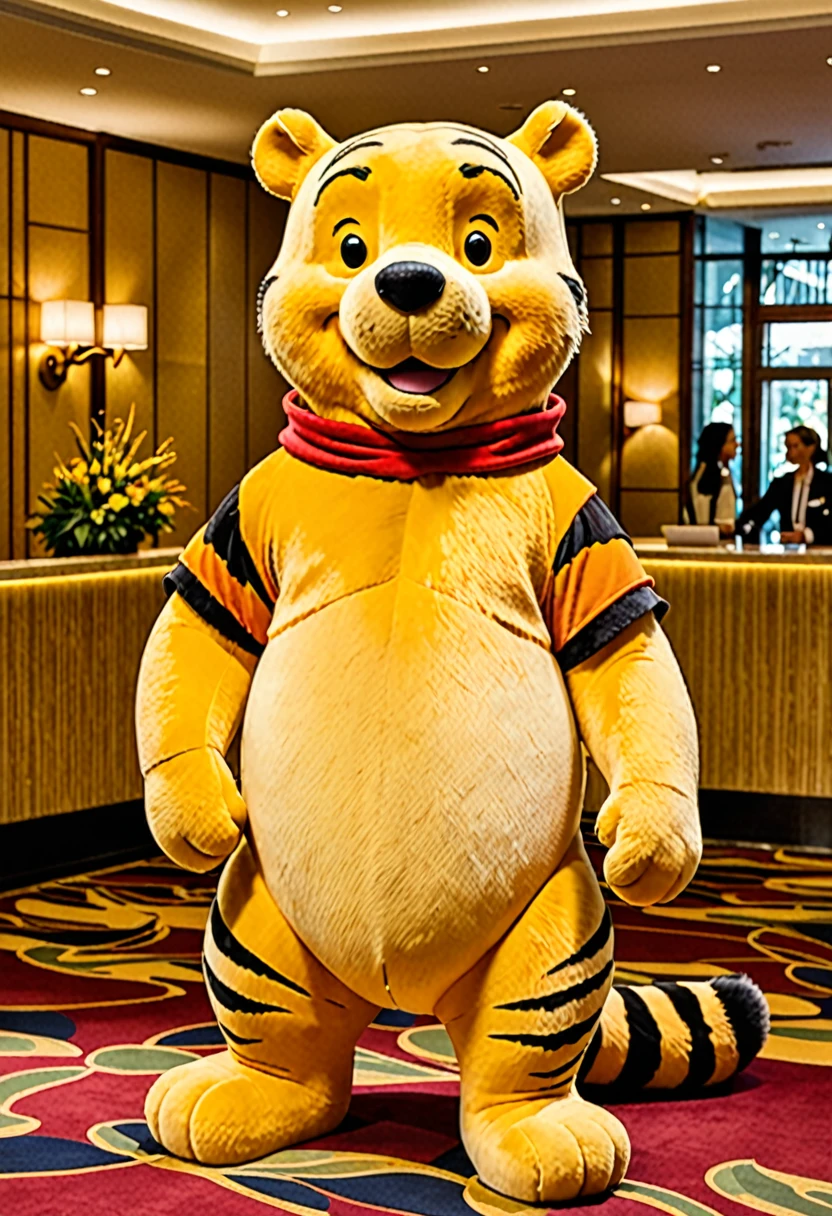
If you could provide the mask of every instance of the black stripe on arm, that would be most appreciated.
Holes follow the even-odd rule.
[[[240,1046],[257,1044],[263,1041],[259,1038],[247,1038],[239,1036],[234,1033],[230,1029],[220,1022],[218,1025],[223,1035],[229,1040],[235,1044]]]
[[[212,938],[219,951],[234,964],[259,976],[273,981],[305,997],[309,997],[310,993],[300,985],[275,970],[239,942],[225,923],[220,911],[217,898],[213,903],[211,915],[211,932]]]
[[[621,527],[613,514],[596,492],[577,513],[570,527],[558,546],[554,562],[553,569],[555,576],[584,549],[594,544],[605,544],[615,539],[621,539],[631,544],[630,537]]]
[[[177,592],[192,609],[208,624],[217,630],[227,640],[237,645],[242,649],[259,658],[265,649],[240,623],[233,614],[219,602],[185,565],[180,563],[176,568],[164,577],[163,584],[167,596]]]
[[[496,1006],[497,1009],[513,1011],[531,1011],[552,1012],[572,1002],[577,1001],[595,992],[603,986],[612,971],[614,961],[610,959],[596,974],[565,989],[539,997],[534,997]]]
[[[270,613],[274,611],[275,603],[268,593],[249,550],[242,536],[239,507],[239,485],[233,488],[223,500],[207,524],[203,535],[204,543],[211,545],[227,567],[230,575],[243,586],[250,585]]]
[[[692,990],[674,982],[661,982],[656,985],[668,996],[677,1012],[688,1028],[691,1036],[691,1045],[688,1075],[680,1089],[690,1089],[704,1087],[713,1075],[716,1064],[715,1049],[700,1004]]]
[[[564,644],[556,654],[561,671],[565,674],[598,652],[630,625],[652,610],[659,622],[669,608],[669,604],[655,593],[652,588],[645,586],[631,589],[589,622]]]
[[[549,970],[546,974],[552,975],[573,965],[582,962],[596,954],[608,941],[612,932],[612,921],[609,909],[606,905],[601,921],[598,927],[584,945],[566,959]]]
[[[594,1028],[601,1014],[600,1008],[585,1020],[567,1027],[561,1031],[547,1034],[521,1033],[508,1033],[490,1034],[489,1038],[496,1040],[508,1041],[525,1047],[535,1047],[547,1051],[554,1052],[567,1045],[573,1045],[577,1043]]]
[[[292,1012],[284,1007],[256,1001],[236,992],[226,985],[219,979],[210,966],[207,959],[203,958],[203,969],[208,986],[219,1004],[231,1012],[254,1014],[279,1013],[286,1014]]]
[[[653,1079],[661,1064],[661,1033],[653,1016],[643,999],[632,987],[621,987],[616,989],[624,1003],[629,1031],[629,1042],[626,1059],[622,1069],[614,1083],[616,1087],[627,1091],[640,1089]]]

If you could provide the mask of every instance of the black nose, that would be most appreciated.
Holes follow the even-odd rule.
[[[411,313],[423,308],[439,299],[443,292],[445,284],[445,278],[439,270],[429,264],[413,261],[402,261],[391,264],[379,271],[375,278],[376,289],[380,297],[403,313]]]

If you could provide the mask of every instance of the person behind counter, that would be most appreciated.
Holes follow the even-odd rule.
[[[733,536],[735,531],[737,497],[730,470],[729,463],[737,453],[739,446],[734,429],[729,423],[712,422],[705,426],[699,437],[695,471],[688,484],[685,511],[685,523],[702,525],[718,525],[722,535]]]
[[[827,455],[815,430],[799,425],[785,434],[786,461],[797,466],[796,470],[774,477],[762,499],[742,513],[737,525],[737,532],[748,540],[754,537],[776,509],[779,513],[781,543],[832,544],[832,474],[817,468],[818,463],[827,463]]]

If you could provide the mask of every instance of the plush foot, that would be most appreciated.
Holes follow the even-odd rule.
[[[482,1182],[498,1192],[520,1201],[564,1201],[601,1193],[617,1185],[626,1171],[630,1154],[629,1140],[623,1125],[611,1113],[574,1095],[557,1101],[507,1103],[488,1108],[469,1121],[465,1136],[466,1146]]]
[[[341,1106],[297,1082],[273,1076],[237,1062],[227,1050],[210,1057],[179,1066],[161,1075],[149,1091],[144,1110],[153,1137],[174,1155],[209,1165],[237,1164],[262,1157],[294,1143],[324,1134],[336,1127],[346,1112],[348,1097]]]

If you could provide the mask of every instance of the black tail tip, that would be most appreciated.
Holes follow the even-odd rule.
[[[764,1046],[770,1030],[770,1012],[764,994],[755,982],[745,973],[714,977],[710,981],[724,1008],[735,1036],[739,1058],[738,1072],[745,1068]]]

